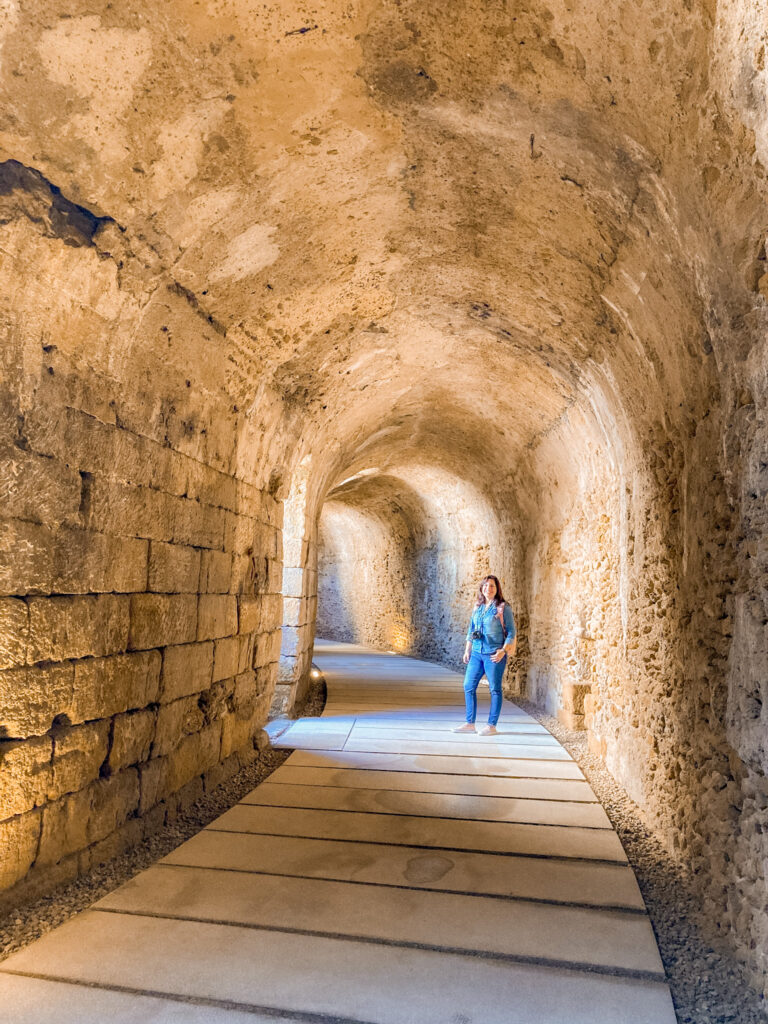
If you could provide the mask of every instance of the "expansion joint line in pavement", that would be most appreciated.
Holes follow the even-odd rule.
[[[173,862],[159,862],[155,867],[170,870],[176,868],[201,871],[228,872],[250,876],[255,875],[278,878],[293,878],[311,881],[342,881],[347,885],[420,893],[427,892],[438,893],[449,896],[469,896],[480,899],[587,910],[595,910],[597,906],[593,903],[484,892],[476,890],[448,889],[432,885],[428,887],[385,882],[302,874],[291,872],[279,872],[230,867],[212,866],[201,867],[194,864],[185,864],[177,860]],[[600,903],[599,908],[602,912],[624,915],[646,917],[646,911],[642,908]]]
[[[652,982],[665,982],[664,973],[612,967],[588,962],[568,961],[542,957],[450,946],[399,939],[391,939],[352,932],[337,933],[333,931],[251,923],[227,919],[189,915],[152,912],[147,910],[135,911],[123,909],[95,907],[96,913],[179,921],[262,932],[320,938],[343,942],[352,941],[363,944],[393,948],[419,950],[425,952],[544,967],[565,971],[585,972]]]
[[[485,856],[505,858],[510,857],[521,857],[541,860],[625,867],[625,862],[604,858],[592,858],[523,851],[508,851],[490,850],[480,847],[476,848],[464,847],[451,847],[443,845],[420,844],[413,842],[400,842],[389,838],[385,845],[410,848],[435,852],[481,854]],[[306,835],[297,833],[263,832],[254,833],[243,829],[230,828],[226,829],[209,826],[205,831],[239,835],[252,835],[271,836],[277,838],[310,839],[314,841],[329,842],[338,841],[336,837]],[[345,837],[342,842],[359,845],[372,845],[370,840],[349,838]],[[564,828],[568,826],[549,826]],[[258,807],[263,805],[245,805]],[[544,827],[539,825],[526,827]]]

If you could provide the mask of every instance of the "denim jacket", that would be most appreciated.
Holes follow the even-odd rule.
[[[472,643],[472,651],[485,655],[491,655],[506,643],[510,644],[516,635],[516,629],[512,612],[509,605],[505,603],[503,612],[504,624],[506,631],[506,638],[502,629],[497,612],[497,608],[494,604],[488,609],[482,604],[473,612],[468,629],[466,640]],[[482,629],[483,635],[483,640],[472,640],[471,634],[476,629]]]

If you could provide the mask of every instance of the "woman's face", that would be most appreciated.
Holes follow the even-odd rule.
[[[481,591],[487,603],[489,602],[495,597],[497,590],[494,580],[488,579],[483,583]]]

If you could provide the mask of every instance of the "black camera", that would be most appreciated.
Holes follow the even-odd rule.
[[[475,641],[483,641],[483,633],[482,629],[474,629],[471,635],[471,639]]]

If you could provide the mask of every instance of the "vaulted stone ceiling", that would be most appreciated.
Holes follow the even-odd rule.
[[[270,380],[350,463],[358,446],[385,424],[402,432],[402,441],[494,464],[499,442],[512,469],[535,438],[549,429],[601,365],[608,365],[628,405],[644,363],[655,364],[648,380],[677,409],[690,374],[703,374],[701,287],[708,284],[695,265],[716,255],[718,221],[743,155],[725,112],[717,113],[711,59],[729,24],[713,10],[687,5],[450,4],[394,3],[275,5],[241,2],[102,5],[38,3],[31,14],[7,6],[3,47],[5,103],[1,140],[6,156],[38,170],[69,199],[118,224],[122,243],[144,267],[131,326],[147,342],[182,348],[168,357],[189,364],[203,387],[224,386],[240,409],[249,409]],[[227,355],[219,362],[176,337],[161,284],[176,283],[211,324],[204,343]],[[757,245],[720,239],[722,261],[749,273]],[[492,439],[481,427],[487,419],[500,424]]]

